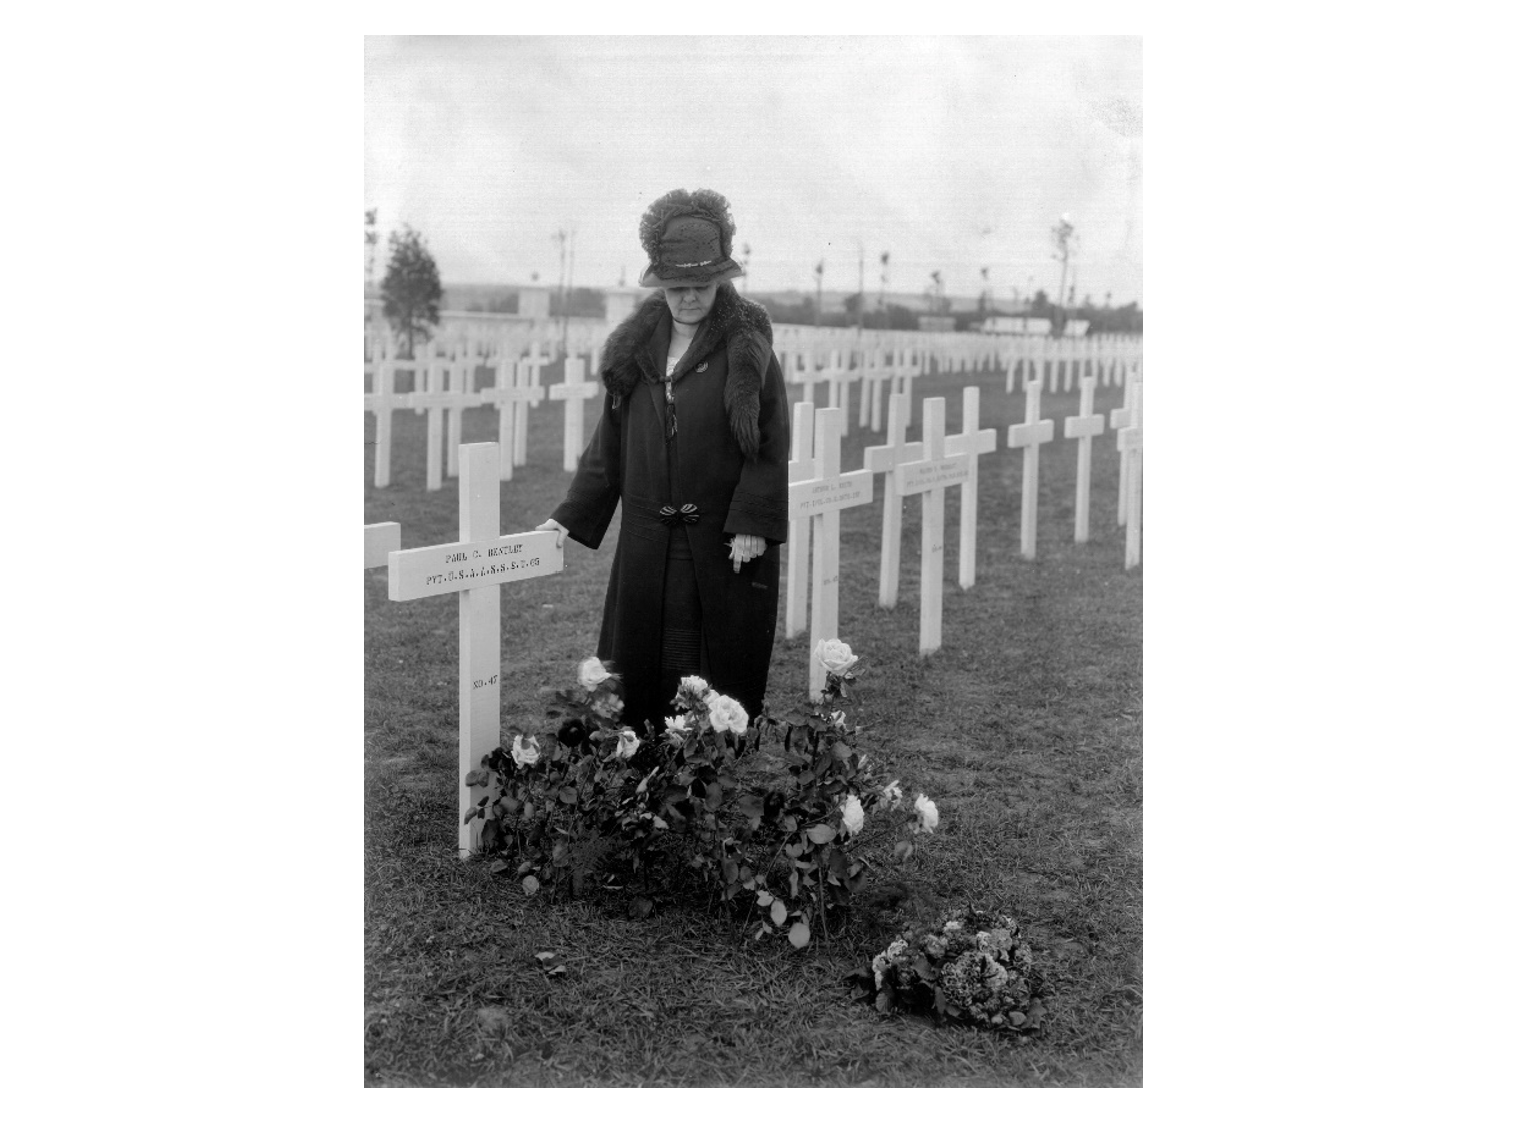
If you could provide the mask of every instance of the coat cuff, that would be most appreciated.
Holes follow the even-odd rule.
[[[566,527],[571,538],[590,549],[598,549],[614,515],[616,500],[611,500],[607,506],[592,501],[575,499],[571,495],[552,511],[550,517]]]
[[[738,490],[732,499],[723,530],[731,534],[749,534],[762,537],[770,544],[781,544],[786,540],[788,526],[786,497],[778,503],[769,498],[755,496]]]

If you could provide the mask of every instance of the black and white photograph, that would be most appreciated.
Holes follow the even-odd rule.
[[[1138,1087],[1143,1083],[1142,546],[1143,319],[1142,40],[1137,36],[546,36],[365,36],[363,80],[364,167],[363,1054],[367,1087]]]
[[[1502,39],[1476,20],[1296,7],[1224,17],[1096,5],[1066,13],[946,13],[776,4],[769,10],[444,8],[435,24],[480,34],[388,34],[424,22],[420,10],[25,11],[11,21],[7,266],[12,290],[6,570],[6,1124],[25,1137],[145,1127],[155,1136],[414,1136],[454,1130],[659,1136],[685,1126],[810,1133],[1479,1136],[1498,1133],[1507,811],[1503,426],[1514,414],[1499,325],[1514,234],[1504,156]],[[505,1088],[499,1105],[381,1090]],[[1021,1097],[1036,1088],[1134,1090],[1135,1096]]]

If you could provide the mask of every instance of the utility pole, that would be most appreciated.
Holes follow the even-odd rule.
[[[864,269],[864,251],[862,242],[858,240],[858,257],[859,283],[857,303],[857,325],[858,335],[860,340],[864,324],[863,320],[865,296]]]
[[[568,255],[566,293],[563,315],[563,354],[565,358],[569,353],[569,340],[570,304],[573,288],[574,266],[576,250],[576,224],[572,224],[570,229]]]
[[[1071,222],[1069,215],[1063,214],[1058,223],[1051,232],[1059,252],[1053,255],[1053,260],[1060,260],[1062,265],[1060,282],[1057,297],[1057,304],[1061,307],[1066,293],[1068,265],[1071,254],[1072,240],[1075,228]],[[1065,306],[1061,324],[1065,329]],[[1059,327],[1057,335],[1062,333]]]
[[[822,285],[824,269],[823,258],[816,266],[814,272],[817,289],[814,327],[819,328],[823,298]]]
[[[568,232],[561,227],[552,235],[552,239],[559,247],[559,285],[558,289],[559,311],[559,316],[564,317],[566,313],[566,295]],[[563,328],[564,341],[566,336],[566,324]]]

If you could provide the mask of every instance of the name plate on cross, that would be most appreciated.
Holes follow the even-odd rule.
[[[393,601],[404,601],[559,573],[563,568],[563,551],[557,547],[555,533],[534,531],[500,537],[477,543],[459,543],[395,551],[389,554],[389,598]]]
[[[859,470],[842,475],[790,484],[789,514],[799,516],[814,515],[821,511],[871,503],[873,499],[873,473],[868,470]]]
[[[907,496],[935,488],[960,484],[966,482],[969,476],[970,456],[963,455],[938,459],[924,460],[899,465],[896,469],[898,494]]]

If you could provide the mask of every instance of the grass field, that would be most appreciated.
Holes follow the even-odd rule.
[[[783,944],[744,942],[736,925],[698,905],[665,898],[648,920],[632,921],[614,895],[549,905],[455,854],[458,610],[453,596],[390,604],[383,569],[365,572],[365,1081],[372,1086],[1128,1086],[1142,1083],[1142,573],[1123,569],[1124,534],[1114,519],[1118,457],[1109,432],[1094,441],[1091,541],[1072,542],[1076,444],[1059,440],[1042,448],[1037,560],[1019,558],[1020,453],[1003,450],[1003,426],[1023,419],[1023,395],[1005,393],[1002,373],[917,379],[915,401],[948,396],[948,432],[960,430],[960,388],[976,383],[982,391],[981,424],[999,429],[999,450],[981,459],[977,585],[965,593],[956,586],[958,491],[948,490],[943,649],[919,660],[919,505],[906,505],[899,606],[891,612],[876,607],[881,503],[843,511],[839,630],[865,669],[848,712],[871,753],[937,799],[944,822],[906,878],[862,908],[849,930],[802,953]],[[1045,1035],[1025,1043],[908,1018],[885,1019],[849,998],[841,978],[884,946],[899,924],[966,901],[1010,910],[1027,929],[1050,992]],[[503,719],[546,728],[536,691],[569,684],[577,661],[593,652],[618,523],[598,552],[568,542],[565,573],[502,590]],[[365,417],[365,522],[400,521],[406,548],[457,540],[457,482],[426,492],[424,419],[396,413],[392,486],[373,490],[373,417]],[[528,461],[502,489],[502,532],[531,529],[562,499],[562,406],[545,402],[531,413]],[[786,709],[806,691],[808,640],[783,641],[781,605],[768,702]],[[843,470],[861,466],[861,448],[882,438],[853,426],[843,445]],[[1077,410],[1075,393],[1042,394],[1042,415],[1059,421]],[[473,410],[464,421],[464,442],[491,439],[494,415]],[[552,950],[568,971],[548,978],[533,955]],[[1096,411],[1118,407],[1122,391],[1100,388]]]

